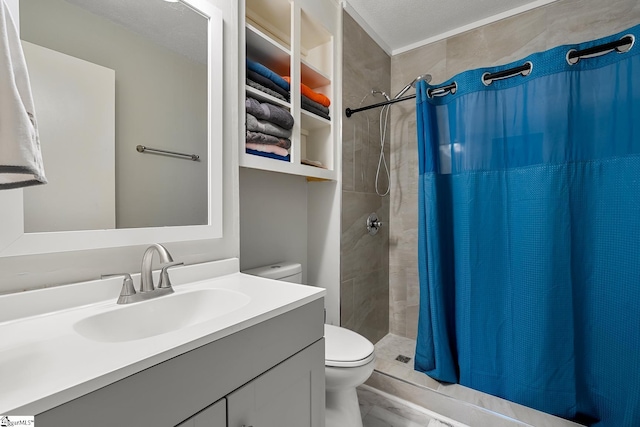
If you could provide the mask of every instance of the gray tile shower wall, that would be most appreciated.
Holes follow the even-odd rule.
[[[342,176],[341,261],[341,325],[359,333],[375,343],[389,332],[389,196],[381,197],[376,194],[375,187],[376,172],[380,151],[380,108],[356,114],[349,118],[343,115],[342,128]],[[343,11],[343,106],[354,108],[362,102],[363,106],[382,101],[383,97],[371,95],[372,88],[390,93],[391,59],[347,13]],[[366,229],[366,219],[371,212],[376,212],[383,225],[376,236],[370,236]],[[384,152],[388,163],[390,154],[389,141],[392,132],[389,126]],[[382,170],[378,188],[387,189],[388,181]]]
[[[418,75],[429,72],[433,77],[432,84],[438,84],[465,70],[508,63],[533,53],[561,45],[582,42],[613,34],[640,23],[640,2],[636,0],[559,0],[551,4],[391,57],[391,92],[396,92]],[[417,309],[419,301],[417,270],[417,198],[418,184],[415,104],[410,101],[396,104],[391,112],[391,185],[389,239],[390,333],[415,339],[417,331]]]

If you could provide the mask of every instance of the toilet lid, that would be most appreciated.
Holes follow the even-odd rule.
[[[367,339],[353,331],[341,327],[325,324],[324,328],[325,346],[325,365],[335,367],[353,367],[362,366],[368,363],[374,359],[374,345]]]

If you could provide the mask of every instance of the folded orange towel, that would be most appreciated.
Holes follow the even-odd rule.
[[[320,93],[314,91],[303,83],[301,83],[301,91],[303,95],[312,100],[326,107],[330,107],[330,99],[324,95]],[[290,83],[290,76],[282,76],[283,79],[289,83]]]

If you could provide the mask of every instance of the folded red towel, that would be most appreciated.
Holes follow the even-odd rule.
[[[326,107],[330,107],[330,99],[324,95],[320,93],[316,92],[301,82],[301,91],[303,95],[312,100]],[[290,84],[290,76],[283,76],[282,78]]]

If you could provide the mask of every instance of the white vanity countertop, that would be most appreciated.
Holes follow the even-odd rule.
[[[176,293],[213,288],[233,290],[249,296],[249,303],[233,312],[178,330],[138,340],[106,343],[91,340],[82,336],[74,330],[73,324],[88,316],[115,308],[122,279],[112,279],[0,296],[0,376],[2,383],[0,390],[0,414],[35,415],[105,386],[156,364],[294,309],[325,296],[325,289],[265,279],[239,273],[237,258],[191,266],[179,267],[170,272]],[[154,318],[144,319],[139,322],[154,322]]]

